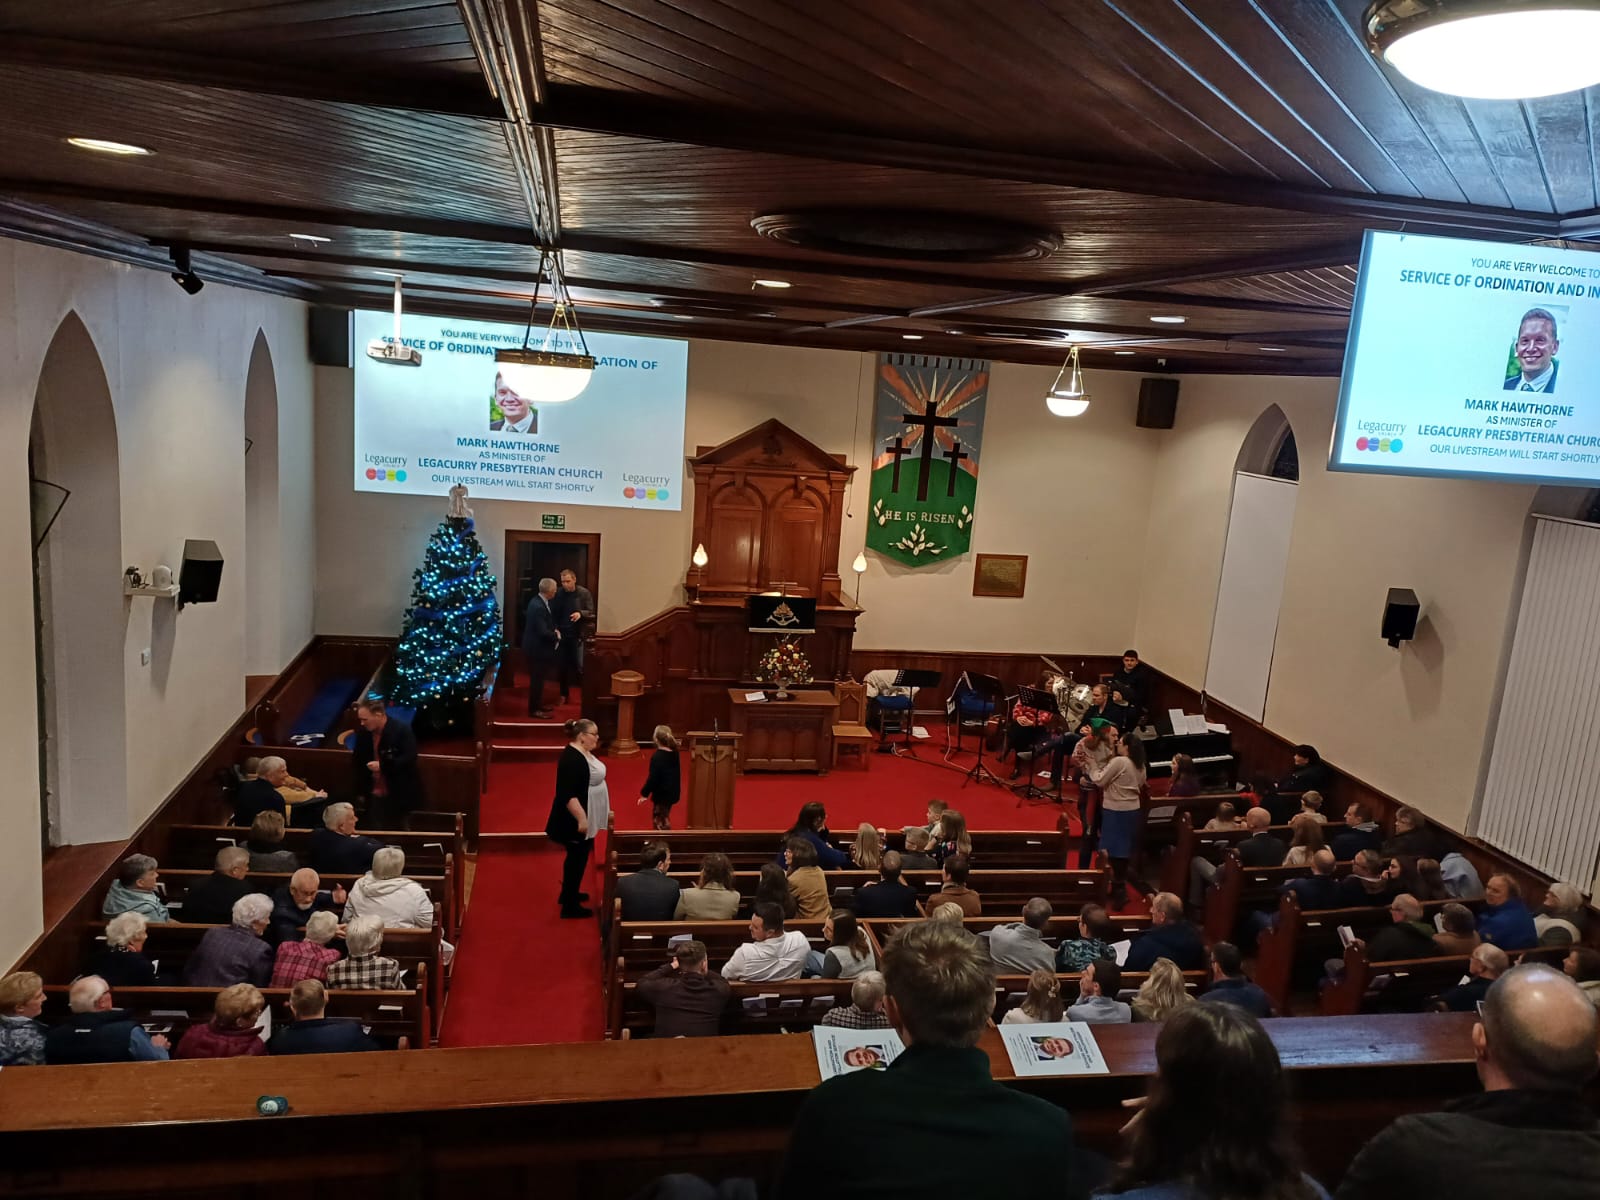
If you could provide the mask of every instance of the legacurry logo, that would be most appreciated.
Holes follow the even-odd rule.
[[[1356,450],[1361,451],[1388,453],[1399,453],[1403,448],[1403,441],[1399,438],[1359,437],[1356,442]]]
[[[665,488],[627,486],[622,489],[623,498],[641,500],[666,501],[670,496],[669,490]]]
[[[405,482],[407,478],[407,472],[403,469],[389,469],[381,470],[368,467],[365,472],[366,480],[373,481]]]

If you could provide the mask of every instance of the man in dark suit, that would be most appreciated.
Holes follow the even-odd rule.
[[[864,918],[883,918],[914,917],[918,915],[916,907],[917,894],[915,889],[901,882],[902,860],[899,852],[891,850],[883,854],[880,864],[880,880],[862,887],[856,891],[853,905],[856,916]]]
[[[617,878],[616,893],[621,903],[621,919],[625,921],[669,921],[673,919],[681,894],[681,887],[666,874],[670,869],[670,848],[662,842],[648,842],[640,853],[638,871]]]
[[[1182,901],[1175,894],[1162,892],[1153,896],[1150,905],[1152,926],[1134,940],[1124,965],[1125,971],[1148,971],[1157,958],[1168,958],[1183,971],[1202,970],[1208,966],[1207,951],[1199,931],[1186,919]]]
[[[189,924],[231,924],[234,903],[245,895],[261,890],[246,881],[249,870],[249,851],[239,846],[227,846],[217,852],[212,875],[191,889],[183,898],[178,918]]]
[[[1287,854],[1287,847],[1283,841],[1268,831],[1271,824],[1271,816],[1265,808],[1253,807],[1246,812],[1245,822],[1252,835],[1238,844],[1237,851],[1242,865],[1251,868],[1281,866]]]
[[[326,991],[323,983],[314,979],[305,979],[294,984],[288,1001],[295,1020],[277,1031],[268,1043],[268,1053],[274,1055],[313,1054],[374,1051],[379,1049],[379,1045],[363,1032],[361,1022],[351,1019],[329,1019],[324,1016],[326,1005]]]
[[[731,993],[731,985],[718,974],[709,971],[706,947],[700,941],[689,940],[675,945],[672,960],[642,977],[637,984],[638,993],[655,1011],[655,1035],[662,1038],[717,1036]]]
[[[557,591],[554,579],[544,578],[539,581],[536,595],[529,603],[525,614],[522,637],[522,648],[529,675],[528,711],[530,716],[542,719],[550,717],[552,712],[543,703],[544,686],[558,657],[563,635],[558,627],[551,601]]]
[[[308,854],[310,865],[317,871],[332,874],[365,874],[370,868],[375,853],[383,844],[372,838],[356,834],[357,819],[353,806],[343,801],[327,806],[323,814],[324,828],[314,831],[311,837]]]
[[[1534,308],[1527,311],[1520,322],[1515,351],[1520,368],[1520,373],[1505,380],[1502,390],[1551,394],[1555,392],[1559,364],[1553,358],[1560,348],[1554,315],[1544,308]]]
[[[369,824],[378,829],[408,829],[411,812],[421,806],[422,790],[416,737],[410,725],[387,714],[386,702],[382,696],[365,696],[357,705],[358,726],[352,746],[352,759],[356,795],[365,798]]]

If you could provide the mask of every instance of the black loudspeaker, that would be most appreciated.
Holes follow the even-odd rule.
[[[1381,634],[1391,647],[1398,647],[1402,641],[1408,641],[1414,638],[1421,604],[1413,590],[1401,588],[1389,588],[1382,618]]]
[[[1179,389],[1179,380],[1168,378],[1147,377],[1141,380],[1136,423],[1139,428],[1170,429],[1174,426]]]
[[[191,603],[215,602],[218,596],[224,560],[215,542],[207,540],[186,539],[179,577],[179,607]]]
[[[314,365],[347,368],[352,368],[353,310],[315,306],[310,308],[308,318],[310,355]]]

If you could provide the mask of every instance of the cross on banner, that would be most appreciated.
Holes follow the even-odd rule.
[[[956,427],[959,423],[954,417],[942,417],[937,415],[936,401],[928,400],[923,415],[904,414],[901,418],[903,424],[920,427],[923,433],[917,496],[919,502],[927,500],[932,461],[934,452],[934,435],[939,427]]]
[[[947,497],[954,497],[959,463],[970,456],[961,450],[961,444],[959,440],[955,440],[951,448],[943,451],[943,456],[950,461],[950,467],[947,478]]]
[[[904,444],[902,438],[897,436],[892,445],[885,451],[894,458],[893,466],[891,491],[898,494],[899,488],[901,459],[912,452]]]

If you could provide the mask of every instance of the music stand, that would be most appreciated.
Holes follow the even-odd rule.
[[[1005,684],[997,677],[967,670],[962,675],[957,687],[958,695],[955,701],[955,716],[959,727],[962,717],[959,691],[964,686],[967,692],[989,702],[989,712],[1002,713],[1005,700]],[[976,764],[966,774],[962,787],[968,782],[982,782],[986,780],[1001,787],[1007,787],[1006,783],[988,769],[983,760],[984,736],[980,727]]]
[[[1037,785],[1039,757],[1039,749],[1049,737],[1040,737],[1029,763],[1028,782],[1019,792],[1019,805],[1025,801],[1042,798],[1060,806],[1064,802],[1062,792],[1063,782],[1059,773],[1055,781],[1053,791]],[[1018,702],[1022,705],[1053,717],[1059,717],[1058,703],[1053,692],[1025,685],[1018,688]]]
[[[942,673],[934,670],[898,669],[893,686],[920,689],[926,687],[937,687],[942,681]],[[907,711],[906,720],[902,728],[902,745],[896,748],[890,743],[892,752],[898,755],[916,757],[912,740],[912,732],[915,722],[915,703],[913,694],[911,708]]]

